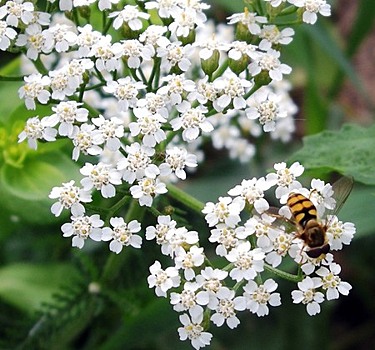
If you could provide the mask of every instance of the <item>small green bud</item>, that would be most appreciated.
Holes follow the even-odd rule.
[[[211,75],[216,71],[219,66],[220,53],[219,51],[215,49],[212,54],[211,57],[205,60],[203,59],[201,59],[201,66],[204,73],[210,76]]]
[[[248,65],[249,65],[250,61],[249,57],[246,55],[242,55],[242,57],[238,60],[236,60],[229,58],[228,63],[229,67],[234,73],[238,74],[245,70]]]

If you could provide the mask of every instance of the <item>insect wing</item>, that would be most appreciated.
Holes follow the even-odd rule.
[[[272,224],[272,227],[276,229],[285,231],[287,233],[295,233],[300,231],[300,228],[298,224],[294,219],[291,213],[290,212],[291,217],[289,219],[285,214],[285,213],[280,212],[280,208],[274,207],[270,207],[266,212],[266,214],[270,216],[275,218],[275,219]],[[282,208],[290,211],[286,206]],[[284,229],[281,228],[283,227]]]
[[[325,215],[325,217],[329,216],[333,216],[337,214],[341,209],[349,195],[352,189],[353,185],[353,178],[348,176],[343,176],[345,177],[342,177],[338,180],[332,185],[332,189],[334,193],[333,196],[336,202],[336,204],[334,208],[330,210],[326,210]]]

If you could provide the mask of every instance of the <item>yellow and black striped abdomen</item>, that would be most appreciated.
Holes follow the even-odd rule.
[[[304,229],[308,221],[313,220],[317,220],[317,212],[315,207],[311,200],[307,198],[301,194],[295,193],[291,193],[288,198],[287,203],[291,211],[296,222]]]

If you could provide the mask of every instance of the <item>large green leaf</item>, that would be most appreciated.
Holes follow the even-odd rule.
[[[1,168],[0,179],[0,189],[2,197],[0,207],[6,207],[10,213],[28,222],[45,224],[54,218],[50,212],[50,207],[52,203],[48,196],[53,186],[60,186],[62,182],[67,182],[72,179],[78,180],[79,177],[78,166],[73,162],[66,155],[61,152],[47,153],[37,158],[33,157],[27,158],[22,168],[16,168],[6,164]]]
[[[73,178],[77,178],[78,166],[64,154],[60,152],[55,152],[42,155],[37,158],[31,157],[26,160],[22,168],[16,168],[5,164],[1,173],[1,180],[5,188],[15,196],[27,200],[36,200],[45,199],[53,186],[59,186],[62,182],[66,182]]]
[[[62,285],[62,281],[66,284],[73,281],[74,277],[76,277],[75,272],[72,267],[64,264],[54,265],[35,265],[23,263],[18,263],[6,266],[0,269],[0,297],[7,302],[27,312],[32,312],[39,308],[43,302],[51,301],[52,295],[57,292]]]
[[[302,149],[294,154],[290,159],[299,161],[304,165],[307,170],[323,170],[327,172],[335,171],[341,173],[354,176],[355,180],[370,185],[375,185],[375,124],[370,127],[363,127],[352,124],[346,124],[338,131],[325,131],[318,134],[305,137],[303,141],[304,144]]]
[[[374,216],[373,212],[375,207],[375,187],[364,186],[358,189],[356,185],[355,187],[338,215],[340,220],[344,221],[353,222],[356,226],[356,233],[355,238],[361,238],[373,234],[375,229],[375,223]]]

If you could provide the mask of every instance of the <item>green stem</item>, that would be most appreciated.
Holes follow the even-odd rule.
[[[167,184],[168,193],[171,197],[187,207],[193,210],[198,213],[201,213],[204,207],[204,203],[191,196],[179,188],[172,184]]]
[[[19,77],[15,76],[14,77],[4,76],[0,75],[0,81],[22,81],[24,80],[24,76],[17,76]]]
[[[214,75],[213,73],[212,80],[212,81],[216,79],[221,76],[228,67],[229,61],[227,58],[223,63],[218,69],[218,71],[217,69]]]
[[[303,277],[302,273],[298,273],[298,275],[294,275],[280,270],[273,267],[267,264],[264,265],[265,269],[266,270],[276,275],[277,276],[292,282],[296,283],[302,281]]]
[[[34,66],[37,68],[38,72],[42,74],[43,75],[47,75],[49,71],[48,70],[44,65],[41,60],[39,56],[35,61],[33,61]]]

